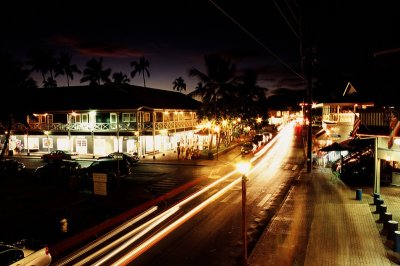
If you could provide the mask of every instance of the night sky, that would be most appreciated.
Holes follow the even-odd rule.
[[[330,86],[343,91],[345,81],[353,81],[360,86],[359,90],[374,90],[379,83],[394,90],[399,88],[393,77],[399,65],[400,51],[399,18],[395,1],[381,1],[377,2],[340,0],[320,1],[271,0],[265,1],[254,0],[240,1],[198,1],[122,1],[116,0],[105,3],[99,1],[88,4],[83,1],[31,1],[24,3],[13,1],[1,14],[1,50],[12,55],[17,59],[25,60],[29,49],[36,46],[49,47],[57,54],[66,51],[73,55],[72,61],[82,70],[89,59],[103,57],[104,68],[111,67],[112,73],[121,71],[129,76],[132,85],[144,85],[140,76],[130,77],[130,61],[137,61],[141,55],[150,61],[150,77],[146,81],[147,87],[172,90],[172,82],[180,76],[186,81],[188,93],[198,84],[196,79],[188,75],[189,69],[194,67],[204,72],[204,56],[215,53],[228,55],[237,66],[239,73],[247,68],[256,69],[259,75],[258,85],[268,88],[271,93],[277,88],[304,89],[304,83],[301,79],[299,25],[300,18],[298,4],[302,4],[306,9],[301,18],[307,27],[302,33],[313,50],[315,73],[321,74]],[[80,85],[80,75],[76,75],[71,85]],[[59,86],[66,85],[63,77],[57,77]]]

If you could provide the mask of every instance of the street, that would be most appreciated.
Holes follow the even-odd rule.
[[[31,237],[42,240],[58,248],[54,258],[66,255],[65,250],[61,252],[60,247],[65,247],[78,232],[84,232],[88,228],[98,227],[104,223],[117,225],[114,217],[135,207],[159,199],[158,204],[161,211],[219,179],[228,173],[235,170],[236,163],[245,159],[253,162],[253,168],[249,174],[248,190],[249,218],[249,250],[253,246],[261,230],[279,206],[291,183],[301,169],[303,160],[303,150],[300,138],[292,141],[289,147],[286,139],[281,136],[274,144],[265,148],[265,154],[254,157],[240,157],[240,147],[220,156],[218,160],[208,161],[191,161],[183,163],[144,161],[133,167],[133,174],[121,180],[118,186],[107,196],[95,196],[90,191],[72,190],[70,186],[56,186],[44,183],[29,174],[23,177],[7,181],[0,191],[3,198],[1,207],[8,215],[1,222],[1,234],[6,240]],[[173,254],[181,254],[183,247],[187,248],[185,253],[187,262],[194,265],[200,262],[199,257],[204,258],[201,254],[208,254],[208,263],[226,260],[226,254],[234,254],[229,260],[236,261],[240,252],[240,235],[232,232],[240,232],[240,184],[233,187],[200,213],[139,258],[135,263],[148,264],[147,259],[158,260],[154,253],[163,254],[162,259],[168,266],[175,259],[183,260]],[[24,159],[28,172],[43,162],[37,159]],[[62,233],[59,222],[63,219],[68,220],[68,233]],[[217,191],[223,189],[224,183],[202,197],[202,201]],[[163,248],[167,248],[170,259],[166,260]],[[79,161],[84,168],[91,161]],[[21,219],[21,213],[30,219]],[[201,235],[209,236],[200,241]],[[84,238],[85,234],[80,234],[80,240]],[[154,261],[158,265],[162,265],[161,261]],[[198,239],[195,245],[191,239]],[[222,248],[226,251],[215,253]],[[169,250],[175,245],[175,251]],[[178,239],[180,244],[173,244]]]

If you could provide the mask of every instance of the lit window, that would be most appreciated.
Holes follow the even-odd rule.
[[[123,112],[122,117],[123,122],[136,122],[136,114],[134,113],[124,113]]]
[[[147,112],[143,114],[144,123],[145,122],[150,122],[150,113]]]

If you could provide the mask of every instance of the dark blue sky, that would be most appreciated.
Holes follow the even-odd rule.
[[[122,71],[129,76],[131,71],[130,62],[138,60],[139,56],[144,56],[149,60],[151,77],[145,83],[150,87],[172,90],[172,82],[181,75],[187,84],[187,92],[191,92],[197,83],[196,79],[188,76],[189,69],[194,67],[204,71],[204,55],[215,53],[230,55],[240,72],[247,68],[255,68],[259,74],[259,85],[270,89],[283,88],[295,89],[304,88],[304,84],[297,74],[301,73],[300,65],[299,28],[298,3],[305,4],[309,12],[303,15],[303,21],[309,21],[312,31],[308,32],[316,51],[316,63],[328,69],[343,69],[348,78],[363,76],[360,72],[368,64],[374,64],[373,53],[400,47],[398,29],[399,25],[394,2],[371,4],[364,1],[344,1],[339,0],[321,1],[309,1],[279,0],[263,1],[252,0],[244,1],[199,0],[193,1],[122,1],[116,0],[106,3],[98,2],[87,4],[82,1],[31,1],[27,3],[11,3],[8,10],[1,15],[2,49],[12,54],[17,58],[24,59],[29,49],[36,46],[51,47],[57,55],[60,51],[67,51],[73,55],[73,62],[83,71],[85,62],[94,57],[103,57],[104,66],[112,68],[112,72]],[[137,76],[131,80],[131,84],[142,85],[142,80]],[[79,86],[79,75],[71,83]],[[58,85],[64,85],[61,77]]]

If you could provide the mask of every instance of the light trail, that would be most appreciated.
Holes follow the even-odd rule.
[[[112,251],[92,265],[97,266],[101,265],[116,255],[143,236],[150,231],[159,224],[164,221],[175,213],[180,209],[179,206],[174,206],[176,207],[171,208],[154,218],[144,224],[132,231],[134,235],[135,236],[128,240],[120,246]]]
[[[63,260],[56,263],[55,265],[60,266],[67,265],[72,261],[76,259],[85,254],[94,248],[95,248],[103,243],[107,241],[127,228],[133,225],[143,219],[157,210],[158,208],[157,206],[153,206],[139,215],[125,223],[119,227],[115,229],[98,239],[94,241],[82,248],[75,252],[67,258]]]
[[[125,265],[133,260],[149,249],[154,245],[161,240],[170,233],[194,216],[210,204],[215,200],[221,196],[234,186],[242,181],[242,177],[239,177],[218,192],[207,199],[187,213],[180,218],[176,220],[172,223],[162,230],[158,232],[150,238],[135,248],[112,264],[114,266]]]
[[[236,169],[227,174],[198,191],[178,203],[173,207],[169,209],[120,238],[99,250],[86,258],[75,265],[83,265],[119,245],[118,247],[92,265],[110,265],[106,263],[121,252],[158,225],[170,217],[180,209],[187,204],[227,179],[238,172]],[[177,228],[201,211],[218,198],[220,197],[233,187],[242,182],[242,176],[240,176],[221,189],[204,201],[157,233],[141,243],[111,265],[124,265],[132,261],[145,252]],[[269,150],[267,156],[263,158],[246,174],[248,176],[268,161],[277,162],[268,169],[272,172],[276,171],[283,159],[276,160],[278,155],[282,157],[289,148],[288,143],[290,143],[290,137],[293,137],[293,126],[288,125],[277,134],[277,136],[261,149],[250,161],[254,163],[264,153]],[[128,226],[122,226],[125,228],[119,228],[114,231],[119,233]],[[107,233],[106,239],[110,238]],[[279,140],[277,145],[273,144]],[[116,235],[116,233],[111,235]],[[120,245],[123,241],[124,243]]]
[[[129,252],[112,264],[114,266],[126,265],[148,250],[157,243],[177,228],[197,214],[218,198],[224,194],[234,186],[242,182],[242,175],[204,201],[163,229]],[[281,140],[278,146],[274,150],[283,154],[289,147],[287,144],[290,139],[292,132],[289,131],[294,127],[287,126],[279,133]],[[232,175],[239,171],[235,170],[226,175],[222,178],[216,181],[179,203],[177,206],[181,207],[200,195],[207,191],[216,185]],[[253,169],[246,175],[250,175],[254,171],[254,167]],[[275,141],[271,143],[269,147],[278,139],[274,137]],[[268,156],[269,160],[273,156]],[[257,165],[262,164],[263,160]],[[268,149],[267,147],[264,152]],[[286,149],[281,148],[286,147]]]

